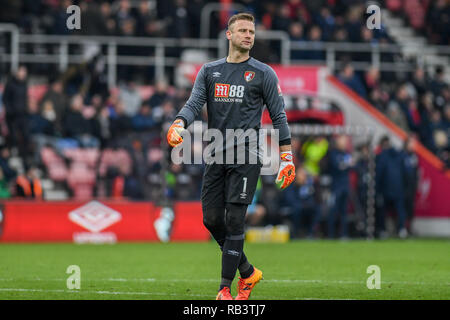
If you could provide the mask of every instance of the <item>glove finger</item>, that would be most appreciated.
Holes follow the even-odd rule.
[[[175,131],[171,131],[168,136],[168,140],[167,138],[169,145],[172,145],[170,146],[174,147],[178,145],[182,142],[183,142],[183,138]]]

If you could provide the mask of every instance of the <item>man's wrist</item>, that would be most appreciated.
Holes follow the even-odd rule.
[[[291,150],[286,150],[288,151],[280,151],[280,158],[282,161],[286,161],[291,162],[293,161],[293,155]]]
[[[181,124],[182,127],[185,128],[186,124],[185,120],[183,118],[179,117],[175,119],[174,124]]]

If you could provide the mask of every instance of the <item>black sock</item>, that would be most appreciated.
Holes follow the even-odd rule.
[[[225,287],[231,288],[231,285],[233,280],[231,279],[222,278],[219,289],[219,291],[223,289]]]
[[[244,254],[245,253],[242,253],[241,260],[239,267],[238,267],[241,277],[245,279],[246,278],[250,277],[254,271],[254,267],[250,264]],[[243,258],[244,256],[245,260]]]
[[[243,247],[244,241],[244,234],[240,235],[235,235],[227,236],[223,247],[222,258],[222,279],[227,279],[232,281],[234,278],[237,270],[240,263]]]

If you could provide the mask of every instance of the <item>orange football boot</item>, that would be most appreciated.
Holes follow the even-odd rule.
[[[216,300],[233,300],[233,298],[230,292],[230,288],[226,287],[223,288],[223,289],[219,291],[216,297]]]
[[[263,279],[263,275],[262,271],[254,267],[254,271],[250,277],[244,279],[239,277],[239,280],[237,288],[238,289],[238,293],[235,300],[248,300],[252,290],[257,283],[261,280]]]

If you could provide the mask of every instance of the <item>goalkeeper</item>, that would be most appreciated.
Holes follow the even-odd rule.
[[[229,52],[227,57],[210,63],[204,64],[197,75],[191,95],[176,117],[167,134],[168,143],[173,147],[182,143],[181,132],[193,122],[205,103],[207,104],[208,128],[219,130],[225,138],[227,129],[242,129],[244,133],[253,130],[258,133],[261,126],[261,118],[264,104],[266,105],[275,129],[279,131],[280,165],[276,181],[278,188],[283,189],[294,181],[295,173],[291,149],[290,133],[284,108],[284,102],[276,74],[271,67],[249,56],[249,51],[253,47],[255,36],[254,16],[246,13],[239,13],[229,19],[226,35],[229,42]],[[215,161],[207,162],[204,173],[201,196],[204,224],[217,242],[222,252],[222,260],[221,281],[216,300],[232,300],[230,289],[237,270],[241,276],[238,284],[236,300],[248,300],[252,289],[262,278],[262,272],[250,264],[243,251],[244,239],[244,225],[247,206],[252,202],[262,165],[261,153],[259,148],[259,134],[254,134],[245,144],[245,163],[236,160],[236,152],[231,164],[228,158],[223,162]],[[223,147],[227,152],[231,143],[224,138]],[[246,160],[256,154],[258,159],[252,163]],[[216,149],[210,155],[216,159],[220,152]],[[231,147],[236,151],[237,147],[233,137]]]

